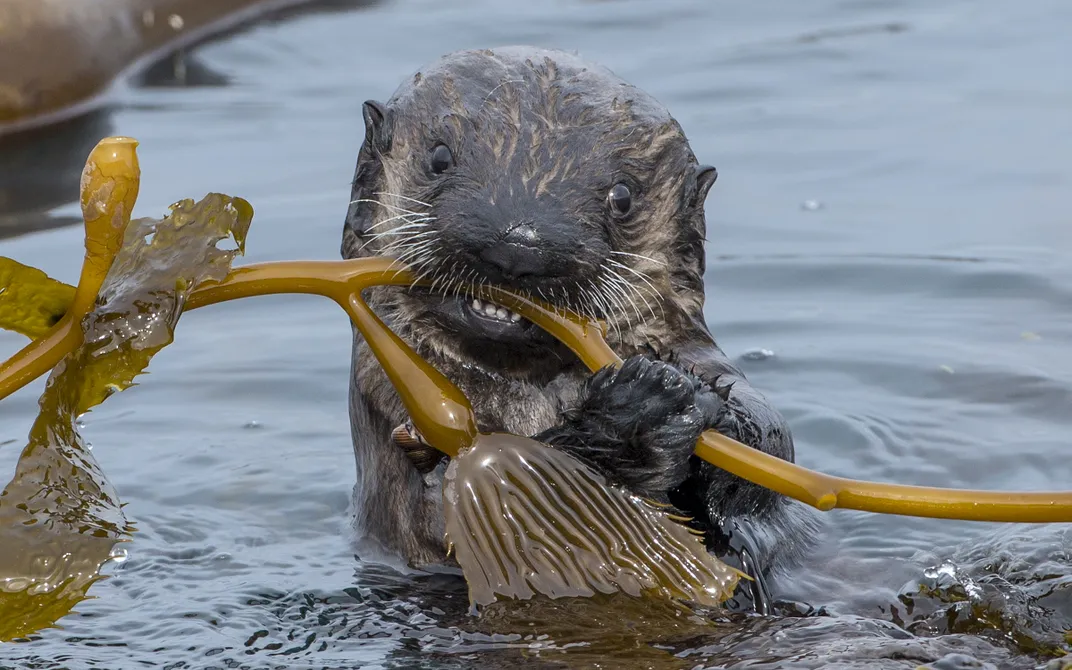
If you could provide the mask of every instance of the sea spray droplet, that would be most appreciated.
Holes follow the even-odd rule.
[[[801,209],[805,211],[817,211],[823,209],[824,205],[820,201],[809,199],[801,203]]]
[[[113,548],[109,554],[109,560],[115,563],[120,564],[126,561],[129,557],[128,551],[123,547],[118,546]]]
[[[938,566],[933,566],[924,570],[924,576],[929,579],[949,578],[955,580],[957,579],[957,570],[955,565],[949,561],[945,561]]]

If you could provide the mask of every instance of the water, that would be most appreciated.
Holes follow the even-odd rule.
[[[1072,6],[1062,0],[1015,4],[981,0],[772,3],[606,1],[525,3],[396,0],[262,24],[191,53],[183,83],[165,66],[118,94],[116,109],[0,152],[0,228],[49,230],[0,240],[0,251],[74,282],[80,258],[80,229],[69,225],[81,162],[103,134],[128,134],[140,139],[143,183],[137,216],[159,216],[173,200],[214,190],[246,197],[257,210],[245,261],[336,257],[366,98],[385,100],[404,77],[438,55],[460,48],[525,42],[578,50],[659,97],[682,123],[699,158],[720,168],[709,203],[708,320],[720,342],[793,425],[799,463],[834,474],[926,485],[1004,489],[1068,489],[1072,345],[1072,113]],[[408,575],[355,559],[348,534],[348,498],[354,479],[346,406],[350,333],[338,308],[313,298],[279,297],[230,304],[184,315],[176,342],[154,358],[150,375],[85,418],[87,436],[139,529],[124,560],[60,628],[0,649],[0,664],[16,667],[498,667],[518,663],[602,667],[909,668],[960,652],[1005,669],[1039,666],[1072,623],[1072,529],[934,521],[837,511],[828,514],[823,550],[785,585],[785,598],[805,601],[830,616],[727,620],[702,633],[652,615],[649,628],[576,603],[571,617],[529,611],[530,640],[517,613],[479,624],[465,618],[465,587],[446,576]],[[0,469],[10,473],[34,412],[39,383],[0,403]],[[23,341],[0,333],[0,354],[11,354]],[[970,667],[951,656],[935,667]]]

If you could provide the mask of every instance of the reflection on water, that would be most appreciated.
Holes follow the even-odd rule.
[[[1015,5],[987,0],[776,3],[600,2],[511,3],[398,0],[366,10],[301,17],[260,27],[190,54],[229,86],[134,88],[120,93],[107,130],[140,138],[146,212],[158,212],[178,195],[218,190],[242,194],[258,208],[248,259],[335,258],[361,128],[360,102],[387,98],[401,80],[429,59],[458,48],[523,42],[577,49],[656,95],[681,121],[700,159],[718,166],[721,176],[709,201],[708,319],[721,344],[791,421],[800,462],[820,470],[869,479],[976,488],[1048,489],[1071,482],[1069,399],[1072,395],[1070,231],[1072,127],[1068,35],[1072,6],[1060,0]],[[281,296],[187,314],[175,342],[155,358],[149,378],[87,417],[86,435],[138,528],[124,561],[61,626],[0,650],[0,665],[57,668],[98,666],[251,667],[590,667],[601,655],[634,653],[653,667],[967,668],[965,656],[1013,670],[1044,664],[1070,624],[1072,579],[1067,525],[1027,528],[830,512],[823,546],[807,567],[778,584],[786,616],[672,625],[654,612],[645,623],[580,602],[485,623],[466,617],[466,588],[450,575],[404,574],[354,558],[348,537],[348,494],[354,482],[345,400],[351,335],[337,307]],[[68,280],[78,262],[79,230],[69,228],[1,240],[2,251]],[[38,388],[0,402],[0,444],[26,436]],[[73,200],[70,195],[24,200],[24,212]],[[13,471],[15,448],[0,449],[0,467]],[[12,353],[22,340],[3,334],[0,353]]]
[[[86,157],[101,138],[113,135],[111,120],[106,112],[96,112],[60,124],[12,136],[0,137],[0,238],[61,226],[81,225],[82,218],[75,213],[58,215],[51,212],[60,206],[75,202],[78,196],[79,181]]]

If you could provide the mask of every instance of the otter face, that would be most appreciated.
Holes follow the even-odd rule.
[[[375,298],[378,308],[392,310],[393,325],[406,327],[435,349],[483,360],[528,357],[554,344],[541,330],[512,312],[462,293],[461,285],[486,283],[508,287],[608,322],[614,339],[654,321],[665,323],[673,315],[702,322],[703,201],[716,176],[714,168],[698,165],[678,124],[658,102],[604,70],[561,52],[517,48],[452,54],[414,76],[385,105],[371,101],[364,104],[366,135],[359,157],[343,241],[343,256],[394,255],[434,284],[432,289],[382,290]]]

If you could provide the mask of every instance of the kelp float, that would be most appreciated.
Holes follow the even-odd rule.
[[[611,486],[596,472],[562,452],[522,436],[480,433],[471,405],[462,392],[388,329],[362,299],[362,290],[375,285],[410,286],[418,280],[390,258],[276,262],[230,269],[253,216],[246,201],[212,193],[200,202],[181,201],[164,220],[129,221],[139,182],[135,140],[111,137],[97,145],[86,164],[81,193],[86,229],[86,254],[78,286],[72,288],[8,259],[0,259],[0,325],[36,339],[0,366],[0,399],[51,370],[28,445],[0,502],[0,639],[12,639],[53,623],[83,598],[116,544],[131,533],[113,491],[76,432],[76,418],[134,380],[157,351],[170,342],[181,311],[239,298],[278,293],[303,293],[327,296],[342,307],[366,339],[402,400],[421,439],[451,457],[444,489],[446,540],[463,568],[475,606],[506,598],[586,596],[619,592],[716,604],[726,599],[742,576],[705,552],[700,539],[655,505]],[[730,472],[823,510],[839,507],[884,513],[977,520],[1036,522],[1072,522],[1072,492],[1007,493],[901,486],[831,477],[779,460],[709,430],[697,444],[696,455]],[[566,344],[592,370],[623,362],[604,341],[602,325],[530,298],[492,287],[465,288],[523,315]],[[234,251],[217,250],[216,243],[229,236],[237,243]]]

